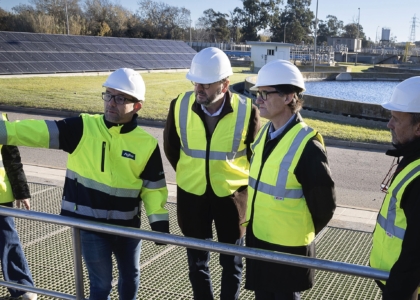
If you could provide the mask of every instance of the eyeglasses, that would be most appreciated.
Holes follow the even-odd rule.
[[[258,91],[256,92],[257,98],[260,98],[265,101],[267,100],[267,95],[275,93],[278,93],[281,97],[282,93],[276,90],[274,91]]]
[[[191,82],[196,88],[199,84],[200,85],[205,89],[209,89],[212,84],[216,83],[220,83],[220,81],[208,84],[203,84],[192,81]]]
[[[396,170],[394,170],[398,164],[398,163],[399,162],[395,163],[396,158],[395,157],[388,172],[382,182],[380,186],[380,190],[385,193],[388,193],[389,185],[391,181]]]
[[[120,105],[125,103],[126,101],[131,103],[136,102],[135,100],[126,98],[124,96],[120,95],[113,95],[109,93],[103,92],[102,95],[102,99],[107,102],[111,101],[114,98],[115,103]]]

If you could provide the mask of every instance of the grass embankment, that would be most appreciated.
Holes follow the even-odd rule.
[[[0,78],[0,105],[18,106],[79,112],[103,113],[103,101],[100,96],[103,91],[102,85],[105,81],[107,76],[70,76],[68,77],[42,77],[20,78]],[[140,113],[141,118],[166,121],[170,101],[183,91],[192,90],[192,85],[185,77],[185,71],[175,73],[142,73],[146,86],[146,99],[144,107]],[[321,132],[324,138],[330,138],[362,142],[389,143],[390,139],[389,131],[380,127],[384,124],[360,126],[352,125],[344,120],[331,121],[312,118],[305,118],[306,123]],[[234,68],[235,73],[231,78],[232,83],[242,82],[250,74],[242,73],[242,68]]]

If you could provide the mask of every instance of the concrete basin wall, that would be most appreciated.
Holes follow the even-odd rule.
[[[390,117],[390,111],[384,109],[381,105],[349,101],[345,100],[323,97],[305,94],[303,98],[304,102],[303,108],[311,110],[347,116],[358,117],[375,120],[388,121]],[[244,82],[236,85],[234,89],[237,93],[241,91],[245,96],[255,97],[255,93],[250,91],[250,88],[255,85],[257,75],[253,75],[246,78]],[[313,80],[335,80],[335,77],[340,73],[311,73],[302,73],[306,81]],[[408,74],[392,74],[396,76],[394,77],[389,76],[395,80],[403,80],[411,76]],[[369,78],[364,75],[359,75],[365,73],[348,73],[354,76],[354,80],[365,78]],[[380,75],[382,79],[385,74],[381,73]]]
[[[303,107],[306,109],[334,114],[341,115],[356,117],[360,117],[368,119],[385,121],[389,120],[391,115],[389,110],[384,109],[380,104],[373,104],[349,101],[345,100],[309,95],[305,94],[303,98]]]

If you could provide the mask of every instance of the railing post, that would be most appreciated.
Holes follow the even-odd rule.
[[[80,229],[78,228],[72,227],[73,249],[74,267],[75,277],[76,295],[76,299],[79,300],[83,300],[84,298],[84,294],[83,273],[82,262],[80,235]]]

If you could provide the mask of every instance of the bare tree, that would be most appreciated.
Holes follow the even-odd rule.
[[[137,13],[143,25],[145,31],[153,38],[176,39],[184,39],[187,32],[189,32],[190,20],[191,19],[189,10],[185,8],[174,7],[162,2],[157,2],[149,0],[138,1],[139,8]]]

